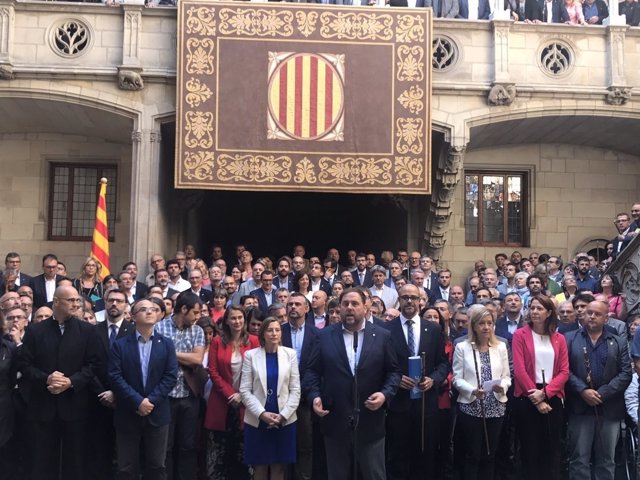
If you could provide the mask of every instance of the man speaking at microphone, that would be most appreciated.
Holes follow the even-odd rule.
[[[354,472],[353,457],[357,462],[356,467],[363,480],[382,480],[386,479],[385,462],[385,408],[396,393],[401,377],[395,352],[392,346],[390,334],[387,330],[365,320],[367,315],[366,298],[362,292],[351,290],[343,293],[340,298],[340,308],[341,322],[323,329],[314,345],[304,377],[304,385],[314,412],[321,417],[320,424],[325,443],[329,480],[349,480]]]

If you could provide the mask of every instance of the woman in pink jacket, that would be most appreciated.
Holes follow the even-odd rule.
[[[560,440],[562,434],[564,386],[569,377],[568,353],[564,336],[556,332],[557,320],[554,304],[548,296],[538,295],[531,300],[528,316],[528,324],[514,333],[512,343],[515,386],[515,403],[514,407],[521,446],[522,470],[525,480],[542,478],[551,479],[558,479],[561,448]]]

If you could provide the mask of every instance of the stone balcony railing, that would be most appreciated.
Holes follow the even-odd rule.
[[[497,83],[499,87],[492,92],[496,104],[508,104],[511,88],[516,87],[519,96],[538,91],[557,96],[559,103],[569,98],[609,95],[612,103],[623,103],[631,97],[631,87],[640,85],[640,29],[622,25],[577,27],[565,25],[531,25],[508,20],[476,21],[437,19],[434,23],[434,94],[483,95]],[[55,2],[28,2],[0,0],[0,78],[99,79],[110,81],[120,71],[139,73],[145,82],[174,82],[176,58],[176,8],[147,8],[142,5],[126,3],[117,7],[108,7],[102,4]],[[135,80],[124,78],[126,88],[136,90]]]

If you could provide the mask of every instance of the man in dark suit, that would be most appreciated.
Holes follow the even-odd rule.
[[[32,479],[57,479],[59,471],[63,480],[84,480],[87,476],[84,468],[87,420],[89,412],[91,385],[95,373],[99,371],[101,346],[96,329],[91,325],[80,320],[82,301],[77,291],[72,286],[61,286],[55,290],[53,298],[53,316],[39,323],[31,325],[25,335],[19,363],[23,377],[27,383],[30,397],[27,408],[33,436],[30,446],[32,455]]]
[[[132,323],[124,319],[127,302],[126,294],[119,289],[111,289],[106,292],[104,297],[105,305],[105,321],[97,323],[96,327],[103,349],[102,354],[103,360],[94,380],[94,399],[91,403],[92,434],[88,436],[87,465],[89,478],[109,480],[113,477],[112,467],[115,450],[115,432],[113,424],[113,409],[115,405],[115,396],[109,382],[107,365],[110,348],[117,339],[122,338],[134,332],[135,328]]]
[[[282,325],[282,345],[296,350],[301,379],[307,369],[312,348],[319,332],[311,322],[306,322],[309,309],[309,304],[304,295],[293,291],[289,297],[286,307],[287,315],[287,322]],[[313,429],[311,415],[311,405],[301,398],[297,411],[297,444],[298,460],[294,467],[296,479],[310,479],[312,475],[312,469],[319,467],[312,461],[316,459],[315,453],[318,449],[313,446]]]
[[[28,286],[30,281],[32,277],[20,271],[21,265],[21,260],[20,255],[16,252],[8,252],[5,257],[5,269],[15,271],[17,276],[15,283],[16,289],[21,286]],[[4,279],[0,277],[0,291],[4,291]]]
[[[524,324],[521,312],[522,312],[522,301],[520,295],[514,291],[505,296],[504,301],[504,309],[505,313],[496,320],[495,334],[500,337],[505,338],[509,343],[511,345],[513,335],[517,329],[522,327]]]
[[[471,16],[470,16],[468,0],[459,0],[459,13],[457,18],[473,19],[482,20],[488,20],[491,12],[488,0],[478,0],[478,12],[473,12]]]
[[[128,272],[131,276],[133,281],[133,285],[131,289],[134,300],[138,300],[144,298],[147,294],[150,288],[144,283],[137,281],[137,277],[138,271],[136,263],[131,261],[126,263],[121,270]]]
[[[434,477],[435,453],[437,449],[438,431],[438,388],[446,379],[449,369],[448,359],[445,355],[443,339],[439,325],[420,318],[419,295],[418,287],[409,284],[400,289],[399,301],[401,316],[385,324],[385,328],[390,331],[394,349],[398,358],[402,376],[399,389],[389,406],[386,425],[387,429],[387,472],[389,480],[401,479],[405,480]],[[419,383],[409,376],[408,365],[408,358],[424,354],[424,369]],[[412,399],[409,394],[415,387],[424,395],[425,414],[422,418],[422,398]],[[423,443],[421,422],[424,422],[424,450],[420,449]]]
[[[401,374],[390,334],[386,329],[365,321],[366,308],[364,292],[356,290],[344,292],[340,298],[341,323],[335,324],[322,330],[314,347],[304,378],[308,401],[313,405],[314,412],[321,417],[321,427],[325,442],[329,478],[336,480],[345,480],[352,478],[353,460],[364,480],[384,480],[386,476],[384,447],[385,437],[385,405],[392,401],[401,379]]]
[[[166,479],[165,460],[171,413],[168,395],[177,383],[178,366],[175,349],[172,341],[153,331],[161,308],[148,300],[140,300],[133,305],[132,312],[136,327],[135,333],[118,339],[112,346],[109,362],[109,377],[111,385],[117,397],[114,418],[117,442],[118,478],[127,479],[138,479],[141,441],[145,449],[145,462],[144,477],[162,480]]]
[[[51,307],[54,293],[57,283],[62,277],[56,274],[58,260],[56,256],[52,254],[46,254],[43,258],[42,264],[44,273],[34,277],[28,282],[33,292],[33,307],[34,311],[43,306],[47,306]]]
[[[568,350],[570,375],[567,385],[567,403],[569,407],[568,426],[569,474],[571,478],[589,478],[594,471],[597,478],[615,478],[615,451],[620,429],[620,422],[625,419],[626,411],[624,393],[631,380],[631,368],[627,340],[609,332],[604,327],[608,317],[608,305],[599,301],[592,301],[587,306],[586,319],[582,329],[569,333],[566,338]]]
[[[287,256],[283,256],[278,260],[277,267],[277,276],[273,280],[273,285],[276,289],[281,288],[285,288],[290,291],[293,291],[294,287],[293,283],[292,262],[291,258]]]
[[[202,272],[195,268],[190,271],[188,276],[188,280],[191,286],[190,291],[194,294],[198,296],[203,304],[208,308],[210,305],[213,297],[213,293],[211,290],[203,289],[202,286],[202,279],[203,281]]]
[[[179,293],[178,291],[173,289],[168,286],[170,278],[167,269],[159,269],[154,272],[155,286],[161,287],[163,294],[163,298],[172,298],[175,294]]]
[[[324,278],[324,269],[323,265],[317,263],[312,266],[309,274],[310,278],[309,290],[314,291],[320,290],[325,292],[330,297],[332,288],[330,282]]]
[[[525,19],[530,22],[535,23],[565,23],[569,21],[569,16],[562,0],[525,0]],[[548,18],[548,11],[547,7],[551,2],[551,19]]]
[[[274,273],[270,270],[264,270],[260,275],[261,285],[259,289],[256,289],[250,292],[250,294],[256,296],[258,300],[258,306],[264,315],[267,315],[269,307],[271,304],[276,302],[276,288],[274,288],[273,283]]]
[[[370,289],[373,284],[371,273],[366,267],[366,254],[362,253],[358,253],[356,257],[356,269],[352,271],[353,283],[354,286],[362,286]]]

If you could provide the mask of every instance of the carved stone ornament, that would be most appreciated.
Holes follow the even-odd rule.
[[[605,273],[616,277],[620,284],[628,314],[633,315],[638,313],[640,306],[640,235],[636,235],[631,241],[618,255],[614,261],[610,264]]]
[[[144,84],[143,79],[140,73],[133,70],[119,70],[118,75],[118,84],[119,88],[123,90],[134,91],[138,91],[144,89]]]
[[[487,101],[490,106],[509,106],[515,100],[517,92],[515,84],[507,84],[495,83],[492,87],[488,95]]]
[[[623,105],[631,98],[631,87],[623,87],[611,86],[607,89],[609,90],[605,97],[606,103],[610,105],[614,105],[618,106]]]
[[[15,77],[13,69],[13,65],[9,64],[0,64],[0,79],[5,80],[11,80]]]

